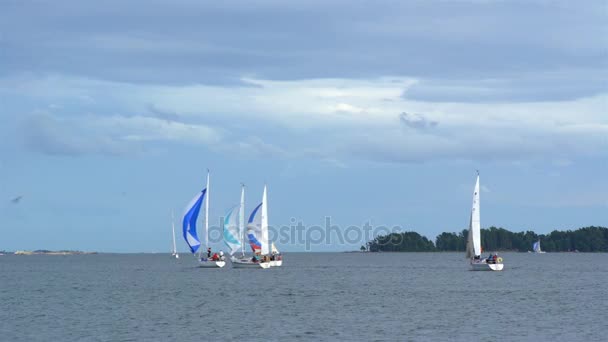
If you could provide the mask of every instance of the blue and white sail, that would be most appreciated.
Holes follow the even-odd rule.
[[[248,220],[247,229],[247,237],[251,248],[254,253],[260,253],[262,249],[262,243],[261,220],[261,215],[257,215],[263,203],[260,203],[252,212]]]
[[[190,249],[192,253],[196,253],[199,248],[201,244],[200,240],[197,233],[196,224],[200,211],[207,189],[205,188],[194,197],[190,202],[186,208],[183,219],[183,236]]]
[[[542,253],[540,245],[540,240],[536,241],[538,242],[533,243],[533,251],[537,253]]]
[[[230,250],[231,257],[241,247],[241,243],[239,237],[239,229],[237,219],[238,218],[237,211],[240,206],[235,206],[229,210],[224,219],[223,236],[224,242]]]

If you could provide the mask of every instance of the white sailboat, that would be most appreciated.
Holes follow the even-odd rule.
[[[172,245],[173,247],[171,256],[176,259],[179,259],[179,255],[176,248],[175,229],[174,218],[174,214],[172,210],[171,214],[172,220]]]
[[[533,251],[534,253],[543,254],[547,252],[541,250],[540,242],[540,238],[537,242],[533,243]]]
[[[504,265],[501,258],[496,257],[496,260],[490,259],[491,258],[485,259],[481,257],[481,236],[480,213],[480,186],[479,173],[478,173],[474,190],[472,210],[471,212],[468,237],[466,248],[466,257],[470,259],[471,270],[476,271],[501,271],[504,267]]]
[[[196,225],[198,217],[203,201],[205,201],[205,213],[204,226],[205,246],[207,250],[209,241],[208,230],[209,196],[209,172],[208,170],[206,187],[194,197],[186,208],[183,219],[183,232],[184,238],[194,256],[198,252],[199,266],[203,268],[221,268],[225,266],[225,260],[213,260],[208,256],[203,256],[200,248],[201,244],[197,234]]]
[[[271,257],[270,266],[273,267],[278,267],[282,266],[282,256],[279,251],[276,247],[273,241],[271,244]]]
[[[268,254],[268,230],[266,194],[266,186],[264,187],[263,200],[252,212],[249,218],[247,226],[247,238],[254,254],[253,258],[246,258],[243,253],[242,258],[232,258],[233,267],[238,268],[261,268],[265,269],[270,267],[270,263]],[[244,208],[244,188],[243,188],[241,200],[241,208]],[[242,228],[244,233],[245,228],[243,223]],[[257,257],[261,255],[262,256],[261,260]],[[261,208],[261,213],[259,216],[258,214]]]

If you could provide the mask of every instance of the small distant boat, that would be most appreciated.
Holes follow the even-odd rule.
[[[541,250],[540,242],[540,238],[537,242],[533,243],[533,253],[542,254],[546,253],[546,252]]]
[[[282,266],[282,256],[279,251],[276,247],[273,241],[271,244],[271,257],[270,266],[273,267],[278,267]]]
[[[207,257],[203,257],[200,249],[201,243],[197,234],[196,225],[198,217],[203,201],[205,201],[205,217],[204,221],[205,233],[205,247],[208,247],[209,238],[208,233],[209,194],[209,173],[208,171],[207,178],[206,188],[197,194],[195,196],[187,206],[183,219],[183,232],[184,238],[189,247],[192,254],[196,255],[197,250],[198,251],[199,267],[204,268],[221,268],[225,266],[225,260],[213,260]]]
[[[466,248],[466,257],[470,259],[471,270],[476,271],[499,271],[503,270],[504,266],[502,259],[496,256],[496,260],[491,258],[485,259],[481,257],[481,235],[480,212],[480,186],[479,173],[478,173],[474,190],[472,210],[471,212],[468,237]]]
[[[174,214],[172,210],[171,214],[172,218],[172,240],[173,244],[172,245],[173,247],[171,256],[176,259],[179,259],[179,255],[176,248],[175,229],[174,218]]]

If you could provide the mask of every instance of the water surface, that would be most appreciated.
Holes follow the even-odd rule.
[[[425,340],[478,341],[605,341],[608,330],[606,319],[608,295],[608,254],[559,253],[538,255],[523,253],[502,254],[506,265],[504,272],[470,272],[462,253],[286,253],[283,267],[266,270],[236,269],[199,269],[188,254],[177,261],[160,254],[112,254],[57,256],[0,256],[0,304],[0,339],[4,341],[208,341],[236,340],[365,341]]]

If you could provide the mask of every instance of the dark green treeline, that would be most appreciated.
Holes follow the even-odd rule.
[[[556,230],[547,235],[537,234],[533,231],[519,232],[512,232],[502,228],[492,227],[481,230],[481,241],[484,251],[514,251],[525,252],[531,250],[534,242],[540,239],[542,250],[549,252],[566,252],[570,251],[589,252],[608,252],[608,228],[591,226],[574,230],[560,231]],[[464,230],[459,233],[449,233],[445,232],[436,237],[435,243],[415,232],[394,233],[378,236],[367,244],[369,251],[400,252],[465,251],[468,231]]]

